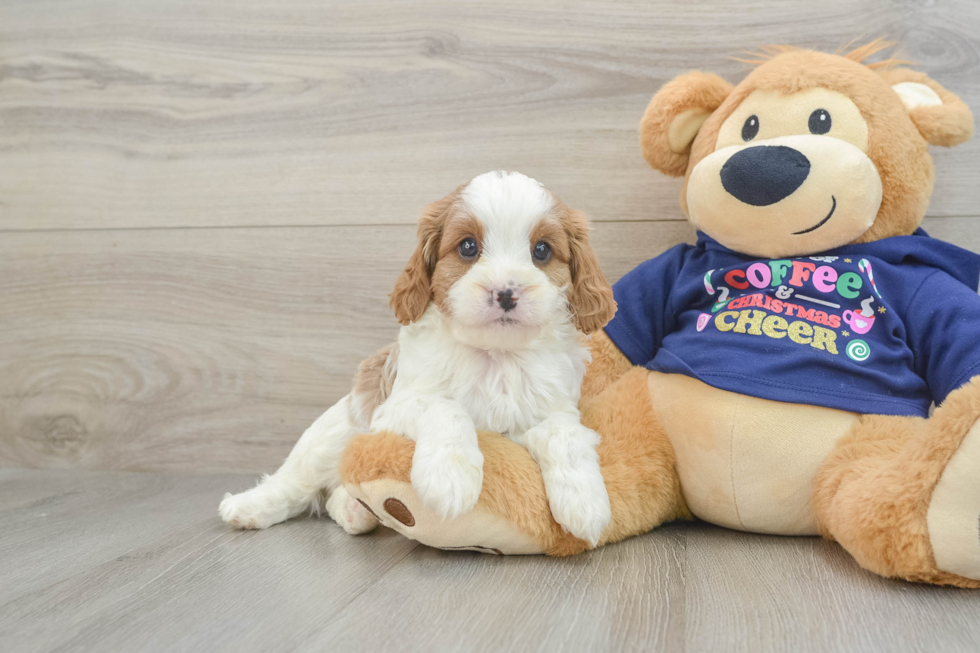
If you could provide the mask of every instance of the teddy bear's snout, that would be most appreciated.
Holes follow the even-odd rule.
[[[797,149],[780,145],[759,145],[740,150],[729,158],[722,167],[720,173],[722,184],[727,192],[742,202],[754,206],[767,206],[778,202],[795,192],[805,181],[810,171],[810,161]]]

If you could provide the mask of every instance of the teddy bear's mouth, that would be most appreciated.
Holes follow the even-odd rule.
[[[791,235],[801,235],[809,233],[814,231],[822,226],[829,221],[836,209],[836,198],[832,195],[832,207],[830,211],[825,218],[815,225],[807,229],[797,232],[795,232]]]

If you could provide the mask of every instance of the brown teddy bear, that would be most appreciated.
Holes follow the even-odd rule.
[[[973,116],[961,100],[922,73],[896,67],[896,62],[862,63],[886,45],[878,41],[841,56],[785,47],[771,48],[737,87],[714,75],[691,71],[666,84],[653,98],[640,124],[642,152],[652,167],[672,176],[685,176],[680,206],[699,231],[697,245],[681,245],[639,266],[615,285],[618,315],[592,339],[593,359],[582,388],[582,419],[602,436],[599,453],[613,513],[599,545],[645,532],[667,521],[695,516],[732,529],[790,535],[819,534],[838,541],[864,567],[881,575],[965,587],[980,587],[980,262],[979,256],[929,237],[919,228],[933,188],[933,165],[926,145],[956,146],[972,136]],[[475,510],[451,522],[438,520],[415,496],[409,479],[414,443],[397,435],[359,436],[347,447],[341,469],[346,488],[388,527],[428,545],[500,553],[574,554],[590,547],[561,529],[551,517],[540,472],[526,450],[497,434],[479,434],[485,460],[483,492]]]

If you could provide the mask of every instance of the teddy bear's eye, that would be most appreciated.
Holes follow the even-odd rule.
[[[828,133],[831,129],[832,121],[830,113],[823,109],[817,109],[810,114],[808,124],[811,134],[820,135]]]
[[[759,128],[759,118],[755,115],[751,115],[745,122],[742,127],[741,136],[744,141],[751,141],[758,134]]]

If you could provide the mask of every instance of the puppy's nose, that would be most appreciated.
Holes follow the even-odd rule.
[[[760,145],[741,150],[729,158],[720,171],[721,181],[726,191],[740,201],[753,206],[769,206],[789,196],[803,184],[810,171],[810,162],[800,151],[786,146],[770,146]]]
[[[501,307],[505,312],[509,311],[516,307],[517,297],[515,297],[512,288],[497,292],[497,300]]]

